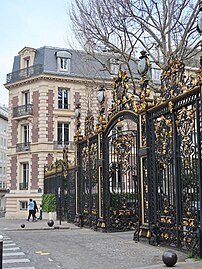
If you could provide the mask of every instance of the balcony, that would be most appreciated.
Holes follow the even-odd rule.
[[[15,107],[13,109],[13,118],[19,117],[23,117],[33,115],[32,106],[33,108],[32,104],[28,104],[26,105]]]
[[[7,78],[6,82],[9,83],[15,82],[21,80],[29,78],[40,74],[43,73],[43,65],[39,64],[40,65],[34,65],[27,68],[21,69],[17,71],[7,74]]]
[[[70,150],[75,150],[75,142],[73,141],[54,141],[54,149],[58,149],[62,150],[64,147],[68,147],[66,148]]]
[[[16,152],[23,152],[31,150],[30,149],[30,142],[25,142],[27,143],[20,143],[16,144]]]
[[[28,190],[28,182],[21,182],[23,183],[19,183],[19,190]]]

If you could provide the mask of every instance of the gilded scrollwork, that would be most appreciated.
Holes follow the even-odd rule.
[[[88,147],[84,147],[82,151],[82,166],[84,171],[87,171],[88,155],[89,153],[88,154],[89,150]]]
[[[155,127],[155,139],[156,149],[158,156],[158,157],[161,162],[161,163],[165,163],[167,159],[170,155],[171,154],[170,151],[172,147],[172,138],[173,134],[172,125],[172,121],[170,118],[166,118],[166,117],[162,115],[161,117],[156,120]]]
[[[120,162],[122,166],[122,173],[126,173],[127,172],[128,164],[130,163],[129,160],[130,157],[132,153],[132,149],[134,146],[134,137],[132,133],[128,134],[122,134],[117,137],[114,137],[112,140],[112,144],[114,147],[114,151],[118,158],[118,162]]]
[[[93,136],[95,134],[94,129],[94,118],[91,111],[88,110],[87,115],[85,119],[85,136],[88,137]]]
[[[194,153],[194,147],[192,139],[192,135],[194,131],[195,123],[195,112],[193,109],[193,107],[183,107],[179,112],[178,110],[176,123],[177,129],[178,134],[181,138],[180,150],[182,155],[184,159],[185,167],[188,166],[189,166],[189,162],[190,156],[191,155]]]

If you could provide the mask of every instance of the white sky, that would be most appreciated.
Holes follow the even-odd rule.
[[[1,38],[0,45],[0,104],[4,104],[8,106],[8,92],[3,85],[6,81],[6,74],[11,73],[14,58],[23,47],[32,47],[36,49],[46,45],[47,46],[52,46],[64,48],[70,48],[70,42],[72,45],[72,35],[70,31],[70,22],[67,11],[68,7],[73,0],[0,0],[0,34]]]

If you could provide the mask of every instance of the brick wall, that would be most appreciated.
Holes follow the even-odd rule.
[[[12,190],[16,190],[17,188],[17,158],[18,157],[15,156],[11,157],[11,168],[10,183],[10,189]]]
[[[54,157],[53,159],[53,154],[50,154],[50,152],[46,158],[47,162],[47,165],[52,165],[53,163]]]
[[[39,159],[38,154],[33,154],[31,160],[31,189],[38,189],[39,185]]]
[[[39,136],[39,100],[40,96],[39,95],[39,91],[35,91],[33,94],[32,98],[33,100],[33,116],[32,133],[32,143],[34,143],[38,142]]]
[[[18,130],[18,122],[16,120],[12,119],[11,122],[11,140],[12,146],[15,146],[16,145],[18,141],[17,142]],[[18,96],[14,96],[16,97],[13,97],[12,102],[12,110],[13,108],[18,106],[19,100]]]
[[[54,101],[54,95],[52,90],[49,90],[48,93],[48,101],[47,118],[47,132],[48,134],[47,133],[48,142],[53,142],[53,117]]]

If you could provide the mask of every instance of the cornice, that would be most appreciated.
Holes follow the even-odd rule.
[[[49,81],[64,82],[81,84],[87,86],[87,85],[91,85],[96,83],[103,84],[103,80],[105,84],[111,84],[113,81],[113,79],[108,79],[108,78],[104,80],[100,79],[93,78],[93,79],[88,78],[76,77],[63,77],[55,76],[51,74],[42,74],[38,76],[37,76],[22,80],[16,81],[12,83],[4,84],[4,85],[8,90],[14,88],[15,88],[26,85],[31,84],[38,81]]]

